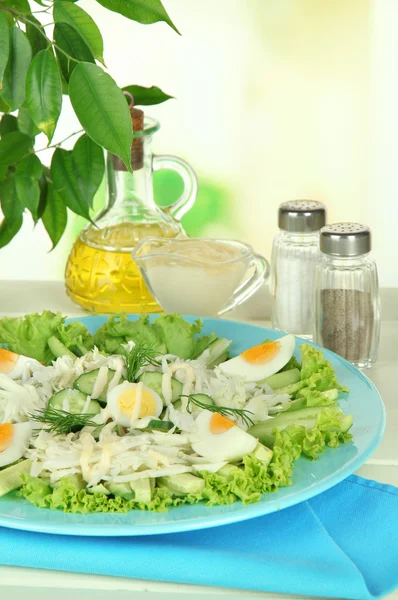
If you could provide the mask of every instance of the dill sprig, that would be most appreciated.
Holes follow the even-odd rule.
[[[99,424],[91,419],[97,415],[88,413],[80,414],[74,414],[64,410],[49,406],[46,408],[41,410],[34,414],[29,415],[30,420],[49,425],[43,430],[49,432],[53,432],[58,435],[67,434],[72,432],[76,432],[87,426],[95,427],[97,429],[102,428],[104,424]]]
[[[221,414],[221,415],[229,418],[232,417],[240,417],[247,428],[255,424],[249,415],[254,415],[251,411],[245,409],[241,409],[219,406],[213,404],[208,404],[197,399],[197,396],[193,395],[187,395],[188,401],[188,407],[190,403],[202,409],[208,410],[212,412]]]
[[[134,383],[140,370],[147,365],[159,366],[159,361],[155,357],[161,354],[158,350],[154,349],[152,345],[148,345],[142,342],[137,342],[130,352],[126,350],[124,354],[126,362],[126,370],[127,380]]]

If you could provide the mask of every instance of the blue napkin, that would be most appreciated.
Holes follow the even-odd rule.
[[[100,538],[57,536],[0,528],[0,564],[7,565],[127,577],[159,581],[216,586],[262,591],[363,600],[380,598],[398,587],[398,488],[352,476],[330,490],[308,501],[276,513],[237,524],[178,534],[127,538]]]

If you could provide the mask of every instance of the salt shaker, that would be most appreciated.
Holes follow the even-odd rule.
[[[313,282],[315,267],[319,254],[319,231],[326,223],[326,209],[322,203],[309,200],[297,200],[284,203],[280,205],[278,218],[280,233],[274,239],[271,262],[271,292],[273,296],[272,323],[273,328],[309,338],[312,336],[313,316]]]
[[[314,287],[314,341],[327,348],[334,351],[360,368],[370,367],[377,357],[380,327],[380,304],[376,263],[369,256],[371,248],[371,233],[368,227],[355,223],[338,223],[322,228],[320,235],[320,257],[316,267]]]

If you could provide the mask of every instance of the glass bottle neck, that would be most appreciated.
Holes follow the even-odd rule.
[[[150,145],[151,139],[140,139],[141,147],[137,151],[142,153],[142,160],[135,160],[135,169],[132,173],[128,172],[118,157],[108,153],[107,160],[107,177],[108,199],[106,210],[116,210],[120,208],[126,210],[130,213],[139,215],[146,212],[151,211],[157,212],[157,207],[154,200],[152,174],[152,154]]]

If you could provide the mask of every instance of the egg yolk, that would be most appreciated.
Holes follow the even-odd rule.
[[[5,374],[11,372],[14,368],[18,360],[19,355],[7,349],[0,348],[0,373]]]
[[[279,352],[280,348],[280,343],[277,341],[273,342],[267,342],[251,348],[241,354],[242,358],[248,362],[255,365],[267,363],[273,359]]]
[[[2,452],[8,448],[11,444],[14,436],[14,428],[12,424],[10,423],[3,423],[5,424],[0,424],[0,452]]]
[[[213,434],[219,434],[223,433],[227,431],[237,425],[232,420],[224,416],[219,413],[214,413],[210,420],[210,432]]]
[[[137,387],[133,388],[129,388],[122,392],[119,397],[119,406],[120,410],[125,416],[130,417],[137,400]],[[141,405],[139,414],[139,418],[142,418],[146,416],[151,416],[155,414],[157,406],[154,398],[148,390],[142,388],[141,395]]]

